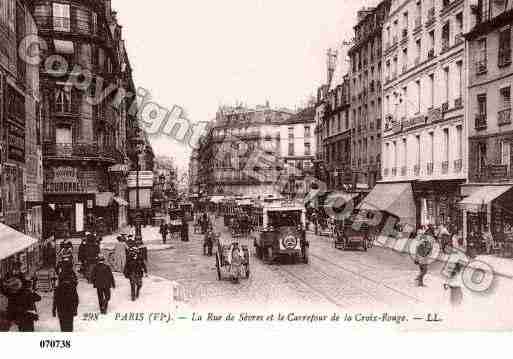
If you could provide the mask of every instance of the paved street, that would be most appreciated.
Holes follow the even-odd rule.
[[[502,318],[499,309],[502,305],[507,306],[507,301],[501,302],[499,298],[508,298],[512,280],[503,278],[498,279],[496,293],[500,290],[502,294],[491,301],[489,296],[465,292],[466,307],[456,309],[450,308],[448,292],[442,289],[444,279],[441,274],[441,264],[432,265],[424,288],[417,287],[414,279],[417,273],[417,268],[408,256],[386,249],[374,247],[367,252],[359,251],[342,251],[334,249],[332,242],[328,238],[309,234],[310,246],[310,264],[291,264],[287,263],[265,264],[255,257],[251,239],[243,239],[241,243],[247,243],[251,251],[251,277],[237,285],[228,280],[218,281],[215,266],[215,257],[202,256],[202,236],[191,234],[189,243],[173,241],[171,250],[156,251],[150,252],[150,270],[152,274],[178,282],[190,310],[199,312],[226,311],[239,312],[260,310],[274,312],[278,311],[297,312],[314,311],[328,313],[332,311],[404,313],[413,316],[424,316],[428,313],[438,313],[445,318],[444,323],[432,324],[435,328],[478,327],[488,325],[498,329],[512,325]],[[218,219],[215,231],[220,232],[223,240],[231,240],[227,230]],[[426,322],[417,325],[410,322],[408,328],[426,328]],[[486,309],[480,317],[478,308]]]
[[[255,257],[251,239],[243,239],[242,243],[247,243],[252,253],[251,260],[251,278],[236,285],[227,280],[220,283],[217,279],[214,257],[206,257],[202,255],[202,236],[192,234],[190,243],[174,242],[174,250],[152,252],[150,258],[150,271],[156,275],[175,280],[183,286],[192,306],[202,308],[244,306],[249,304],[263,308],[269,308],[297,306],[303,308],[311,306],[331,308],[356,309],[363,303],[366,308],[387,307],[392,306],[411,307],[426,301],[435,303],[440,299],[432,296],[425,298],[423,289],[414,287],[414,279],[417,270],[410,258],[379,248],[372,248],[368,252],[335,250],[328,238],[310,234],[307,238],[311,241],[310,264],[300,264],[278,263],[271,265],[265,264]],[[216,231],[221,233],[223,240],[229,240],[230,236],[219,219],[216,224]],[[427,279],[428,286],[441,286],[441,279],[435,276]]]

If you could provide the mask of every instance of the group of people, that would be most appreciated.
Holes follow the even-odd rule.
[[[159,233],[161,234],[162,238],[163,244],[166,244],[168,236],[168,234],[171,238],[171,234],[179,232],[181,241],[186,242],[190,241],[189,240],[189,235],[188,231],[189,231],[188,223],[184,220],[177,232],[176,227],[176,226],[171,225],[173,224],[163,222],[160,226]]]

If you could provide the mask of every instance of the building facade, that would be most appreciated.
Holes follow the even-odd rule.
[[[316,143],[316,137],[314,133],[315,127],[315,108],[312,107],[298,112],[289,118],[285,118],[278,125],[279,135],[280,141],[276,144],[279,146],[278,153],[280,158],[284,165],[283,169],[285,176],[288,176],[288,182],[284,186],[284,194],[294,196],[304,197],[308,192],[313,182],[314,174],[314,167]]]
[[[463,0],[441,1],[393,0],[389,16],[383,26],[383,74],[384,78],[383,109],[383,182],[388,183],[405,183],[413,196],[415,216],[410,222],[414,225],[437,224],[441,223],[461,226],[462,219],[457,203],[461,199],[460,186],[467,178],[465,103],[465,44],[462,36],[466,19]]]
[[[0,207],[0,222],[37,240],[36,244],[15,253],[0,253],[0,277],[8,270],[14,260],[20,260],[24,270],[31,271],[38,265],[40,258],[40,248],[43,244],[42,217],[43,194],[42,189],[43,179],[41,145],[41,114],[43,110],[39,88],[39,67],[25,61],[18,49],[26,37],[38,35],[36,25],[28,7],[28,1],[0,0],[0,186],[1,190]],[[0,241],[7,241],[14,239],[7,236],[0,236]],[[2,248],[10,248],[6,243]]]
[[[351,95],[350,100],[351,107],[350,112],[352,138],[352,167],[354,174],[354,181],[359,188],[372,189],[381,176],[381,155],[382,141],[381,134],[382,112],[382,59],[382,33],[383,25],[388,16],[391,5],[391,0],[386,0],[379,3],[375,8],[364,8],[357,13],[357,23],[354,28],[355,32],[354,43],[348,54],[350,59],[349,82]]]
[[[279,155],[282,142],[287,140],[282,138],[279,125],[292,117],[293,113],[288,110],[273,109],[266,105],[252,109],[241,106],[220,108],[208,136],[202,139],[200,146],[199,176],[202,183],[202,191],[209,195],[236,195],[256,197],[267,195],[277,195],[276,177],[284,168],[278,168],[276,164],[268,163],[264,165],[255,162],[255,151],[261,151],[270,155]]]
[[[467,9],[469,21],[466,35],[468,56],[468,106],[466,106],[469,141],[469,183],[463,187],[464,203],[464,234],[482,231],[485,226],[489,226],[496,240],[503,244],[505,237],[511,237],[513,233],[511,226],[513,222],[512,194],[510,190],[513,184],[512,167],[512,158],[513,128],[511,114],[511,88],[513,81],[512,44],[513,4],[509,1],[483,1],[469,1]]]
[[[127,202],[126,175],[128,163],[127,150],[127,104],[114,101],[118,92],[105,90],[111,88],[118,90],[129,85],[127,60],[120,29],[109,1],[83,1],[73,0],[55,2],[47,1],[32,1],[32,12],[38,25],[40,35],[45,43],[44,61],[40,65],[41,94],[44,111],[42,120],[44,175],[44,207],[45,230],[59,238],[74,236],[93,229],[111,231],[127,224]],[[84,73],[87,73],[88,81],[83,79]]]

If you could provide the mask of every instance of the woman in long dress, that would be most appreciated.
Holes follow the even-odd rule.
[[[118,237],[118,241],[115,245],[114,250],[114,270],[117,272],[123,272],[125,267],[126,261],[126,249],[127,247],[125,243],[123,242],[122,237]]]

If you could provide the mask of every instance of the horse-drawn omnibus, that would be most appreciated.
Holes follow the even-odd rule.
[[[298,259],[307,264],[308,260],[309,243],[306,239],[305,223],[306,219],[306,210],[303,204],[285,200],[285,201],[264,202],[262,209],[262,226],[254,241],[257,257],[267,262],[271,262],[282,256],[286,256],[296,260]]]

